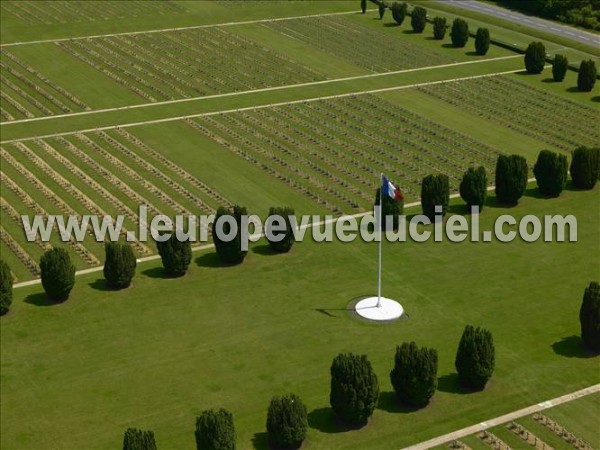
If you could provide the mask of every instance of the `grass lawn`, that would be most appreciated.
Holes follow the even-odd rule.
[[[306,448],[394,448],[428,439],[598,382],[598,359],[588,357],[580,350],[578,314],[583,288],[598,275],[600,237],[598,233],[599,189],[589,192],[567,190],[559,199],[537,199],[532,188],[516,209],[487,208],[482,215],[481,229],[491,229],[491,222],[498,214],[575,214],[578,219],[578,243],[463,243],[391,244],[384,245],[384,295],[401,300],[410,318],[383,326],[358,321],[346,309],[352,298],[374,292],[377,245],[302,242],[287,255],[268,255],[262,242],[252,248],[245,262],[238,267],[219,268],[211,251],[196,254],[190,273],[184,279],[164,280],[157,262],[140,265],[134,285],[124,292],[105,292],[99,274],[79,277],[71,297],[65,304],[46,306],[39,286],[15,290],[15,303],[1,325],[2,448],[116,448],[128,425],[154,430],[159,448],[194,448],[193,430],[195,415],[205,408],[224,406],[234,413],[240,448],[265,448],[265,415],[270,396],[289,391],[297,392],[308,406],[310,429]],[[336,353],[349,351],[368,354],[380,380],[381,398],[370,425],[361,430],[341,431],[333,421],[328,403],[329,366]],[[396,405],[388,377],[396,344],[409,340],[439,349],[439,390],[428,408],[410,412]],[[498,361],[494,376],[484,392],[466,394],[457,389],[453,360],[460,335],[467,322],[493,330]],[[565,412],[577,420],[588,420],[592,406]]]
[[[9,449],[112,449],[120,447],[124,430],[129,427],[153,430],[159,449],[194,449],[194,419],[204,408],[225,407],[234,413],[239,449],[266,448],[266,410],[272,395],[294,392],[308,407],[310,429],[304,449],[397,449],[598,383],[600,360],[581,350],[578,314],[584,288],[600,274],[600,190],[578,191],[569,186],[559,199],[541,199],[532,184],[517,208],[499,208],[492,197],[481,218],[481,230],[491,230],[498,215],[574,214],[578,221],[578,243],[384,243],[383,295],[400,300],[408,315],[402,320],[382,326],[360,320],[348,309],[353,299],[375,292],[377,273],[377,244],[299,242],[288,255],[271,255],[264,240],[254,245],[242,265],[221,268],[212,249],[195,253],[189,274],[179,280],[164,279],[159,260],[140,264],[132,287],[121,292],[107,291],[100,271],[79,277],[67,303],[48,305],[40,285],[16,289],[10,312],[1,319],[0,390],[0,447]],[[178,165],[210,189],[209,208],[226,199],[264,217],[270,206],[293,206],[298,214],[323,214],[354,196],[371,204],[370,171],[400,174],[400,186],[417,185],[423,171],[456,174],[477,161],[477,150],[523,154],[531,165],[540,149],[571,151],[564,139],[593,141],[598,132],[588,121],[600,105],[598,93],[575,93],[576,75],[570,71],[564,84],[549,82],[550,70],[538,76],[506,75],[527,85],[495,91],[455,104],[443,95],[414,89],[415,84],[522,70],[523,57],[493,46],[485,59],[472,55],[473,40],[462,50],[431,39],[431,24],[422,36],[393,25],[389,10],[382,22],[372,10],[299,25],[278,23],[228,26],[225,31],[253,42],[249,59],[268,49],[295,61],[298,74],[307,67],[319,73],[314,79],[350,77],[407,67],[415,70],[378,76],[133,108],[147,99],[61,50],[55,43],[10,46],[5,49],[95,110],[119,106],[123,109],[1,125],[3,148],[52,191],[44,194],[18,172],[18,165],[5,155],[1,169],[51,215],[71,207],[79,213],[89,212],[77,189],[110,214],[124,205],[133,210],[141,196],[169,214],[180,204],[195,213],[203,201],[183,197],[199,185],[177,172]],[[2,1],[1,43],[5,43],[359,10],[356,1],[158,2],[143,10],[140,3],[87,3],[77,10],[66,2],[40,5]],[[351,431],[340,428],[329,407],[329,366],[339,352],[367,353],[379,378],[381,394],[376,411],[366,428]],[[428,407],[415,411],[397,405],[389,379],[395,346],[411,340],[439,351],[439,389]],[[484,392],[467,393],[458,388],[454,365],[456,347],[466,323],[491,329],[496,345],[496,372]],[[594,395],[546,411],[548,415],[593,445],[600,445],[597,429],[600,396]],[[89,132],[91,143],[83,144],[74,132],[119,125],[177,166],[169,166],[139,148],[130,152]],[[268,105],[389,88],[372,96],[300,106],[285,113]],[[90,178],[81,178],[32,138],[63,132],[72,133],[65,140],[46,139]],[[14,85],[30,92],[32,112],[59,106],[20,79]],[[525,45],[536,37],[493,23],[491,35]],[[0,250],[21,282],[32,276],[4,241]],[[22,214],[33,208],[3,180],[2,197]],[[562,43],[549,43],[546,49],[567,54],[572,62],[587,56],[585,47],[561,50]],[[211,114],[193,123],[214,126],[214,135],[192,129],[179,117]],[[17,222],[3,209],[2,226],[13,238],[23,240]],[[10,139],[23,139],[50,169],[14,144],[3,144]],[[447,84],[451,89],[480,92],[474,80]],[[257,106],[265,110],[219,116],[217,112]],[[238,87],[234,67],[214,66]],[[517,447],[521,440],[504,427],[498,433]],[[239,139],[244,151],[227,150],[222,141]],[[464,439],[474,450],[487,446],[474,435]],[[23,247],[37,260],[42,249],[32,242]],[[449,211],[463,213],[461,200],[454,200]],[[406,190],[408,201],[419,196],[415,186]],[[89,248],[101,258],[104,249],[95,242]],[[11,14],[32,7],[25,20]],[[327,35],[328,48],[314,38]],[[483,24],[469,16],[471,29]],[[52,170],[70,182],[61,185]],[[432,69],[443,62],[461,64]],[[17,107],[2,100],[9,113]],[[488,103],[498,115],[488,117]],[[544,430],[534,430],[557,444]],[[556,95],[544,96],[528,86]],[[398,137],[398,148],[386,143]],[[6,94],[20,96],[8,86]]]

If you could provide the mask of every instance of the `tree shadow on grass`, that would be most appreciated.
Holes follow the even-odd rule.
[[[497,200],[496,196],[492,196],[488,195],[486,199],[485,206],[490,208],[509,209],[513,208],[518,205],[509,205],[502,203],[501,203]]]
[[[218,256],[216,252],[212,253],[205,253],[196,258],[195,261],[196,264],[201,267],[214,268],[221,268],[234,267],[242,263],[228,264],[221,261]]]
[[[558,341],[552,344],[552,348],[555,353],[559,355],[571,358],[588,358],[593,357],[599,354],[591,352],[584,348],[582,340],[579,336],[572,335],[572,336],[563,337]]]
[[[596,97],[592,97],[591,100],[591,101],[596,103],[600,103],[600,96],[594,96]]]
[[[156,267],[148,269],[147,269],[141,272],[143,275],[149,278],[158,279],[163,279],[172,278],[167,275],[167,274],[163,267]]]
[[[548,199],[557,198],[545,195],[541,193],[538,187],[532,187],[525,190],[524,196],[527,197],[538,199]]]
[[[442,48],[447,48],[451,49],[455,48],[453,44],[451,43],[444,43],[442,46]]]
[[[468,394],[474,392],[478,390],[468,389],[460,385],[458,381],[458,377],[457,373],[451,373],[443,376],[438,377],[438,386],[437,390],[444,392],[463,395]]]
[[[253,447],[254,448],[258,450],[268,450],[270,447],[268,443],[268,434],[265,432],[257,432],[259,433],[255,433],[252,439],[252,443]]]
[[[403,34],[420,34],[411,29],[407,29],[402,31]]]
[[[43,307],[59,305],[64,302],[55,302],[48,299],[45,293],[35,293],[37,294],[32,294],[25,297],[24,301],[29,304]]]
[[[398,23],[394,22],[388,22],[384,24],[384,27],[390,27],[394,28],[396,27],[400,27],[400,25]]]
[[[568,191],[572,191],[577,192],[587,190],[585,189],[578,188],[573,182],[571,178],[570,180],[568,180],[565,186],[564,190]]]
[[[484,55],[480,55],[475,51],[469,51],[465,52],[465,55],[470,56],[482,56]]]
[[[88,284],[88,286],[95,290],[106,292],[106,291],[110,291],[112,290],[108,285],[105,279],[103,278],[99,278],[94,281]]]
[[[546,78],[541,81],[544,83],[548,83],[550,84],[557,83],[553,78]]]
[[[266,256],[275,255],[278,253],[274,251],[273,251],[272,247],[268,244],[264,244],[264,245],[253,246],[252,248],[252,252],[259,255]]]
[[[581,92],[577,86],[573,86],[566,89],[566,91],[570,93],[579,93]]]
[[[408,405],[404,404],[398,400],[397,395],[394,391],[380,393],[377,408],[384,411],[392,413],[398,413],[409,414],[420,410],[426,407],[427,405],[420,406],[416,406]]]
[[[346,432],[362,428],[367,424],[352,425],[348,425],[341,422],[335,415],[331,407],[326,407],[313,410],[308,415],[308,422],[310,427],[319,431],[330,434]]]

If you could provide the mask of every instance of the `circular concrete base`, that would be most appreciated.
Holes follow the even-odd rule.
[[[376,297],[368,297],[361,300],[356,304],[355,309],[356,313],[362,317],[370,320],[379,321],[388,321],[400,318],[404,312],[403,308],[399,303],[394,300],[382,297],[380,303],[379,307],[377,306],[378,298]]]

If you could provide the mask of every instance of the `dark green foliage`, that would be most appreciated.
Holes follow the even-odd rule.
[[[433,33],[434,39],[439,40],[443,40],[446,34],[447,28],[447,19],[444,17],[435,17],[433,20]]]
[[[486,55],[489,49],[490,45],[490,34],[488,28],[478,28],[475,39],[475,47],[477,55]]]
[[[600,7],[598,0],[494,0],[505,6],[526,12],[537,16],[560,21],[595,30],[600,32],[600,17],[597,12]]]
[[[407,4],[405,3],[394,2],[392,5],[391,9],[393,18],[397,23],[398,25],[402,25],[404,21],[407,14]]]
[[[546,150],[542,150],[539,154],[533,170],[540,192],[544,195],[554,197],[559,196],[566,184],[567,179],[568,165],[566,156]]]
[[[539,42],[531,42],[526,51],[524,59],[527,72],[531,74],[539,74],[543,71],[545,64],[546,51],[543,43]]]
[[[365,424],[373,412],[377,404],[379,393],[378,380],[366,355],[349,354],[340,354],[334,358],[331,368],[331,380],[330,403],[333,410],[340,419],[349,424],[360,425]]]
[[[450,192],[449,179],[447,175],[443,174],[439,174],[435,175],[428,175],[423,179],[421,187],[421,201],[423,213],[425,215],[432,221],[434,220],[436,214],[435,211],[435,206],[442,206],[442,210],[440,213],[443,217],[446,213],[448,208]]]
[[[579,316],[581,327],[581,336],[584,346],[590,350],[595,351],[600,351],[600,285],[596,282],[592,282],[585,290]]]
[[[386,3],[380,0],[378,8],[379,16],[380,19],[383,19],[386,9]]]
[[[40,261],[41,279],[42,285],[48,297],[51,301],[63,301],[67,299],[75,283],[75,267],[71,262],[68,252],[62,248],[54,248],[45,252],[42,256]]]
[[[367,5],[366,0],[361,0],[361,10],[364,15],[366,13]]]
[[[287,207],[271,207],[269,211],[269,216],[273,216],[275,215],[283,217],[285,219],[286,231],[275,233],[273,234],[279,235],[283,234],[284,238],[278,242],[270,240],[267,235],[267,239],[272,250],[278,253],[288,253],[294,244],[294,238],[293,227],[289,217],[295,215],[294,209]]]
[[[427,10],[424,8],[418,6],[413,8],[411,15],[411,27],[415,33],[421,33],[425,30],[427,15]]]
[[[436,391],[437,382],[438,355],[436,350],[431,348],[418,348],[415,342],[406,343],[406,342],[396,348],[394,368],[390,371],[390,379],[399,400],[407,404],[415,406],[421,406],[427,404]]]
[[[574,185],[581,189],[593,189],[600,175],[600,148],[592,148],[580,147],[572,152],[572,159],[570,167],[570,172]]]
[[[468,207],[478,205],[480,212],[483,208],[487,195],[487,176],[485,168],[481,166],[478,168],[470,167],[465,173],[461,181],[459,189],[461,198],[465,201]]]
[[[135,275],[136,265],[136,258],[130,245],[118,242],[109,242],[105,244],[105,260],[103,273],[109,287],[113,289],[122,289],[128,287]]]
[[[562,55],[555,55],[552,67],[553,79],[556,82],[562,82],[565,78],[568,67],[568,60],[566,56]]]
[[[6,262],[0,259],[0,315],[6,314],[9,310],[10,306],[12,302],[13,294],[13,277],[10,268]]]
[[[203,411],[201,415],[197,417],[195,434],[197,450],[235,450],[236,446],[236,440],[233,416],[230,412],[224,409],[212,410]]]
[[[218,208],[213,225],[213,239],[218,257],[223,262],[227,264],[238,264],[243,261],[247,253],[241,249],[241,217],[248,214],[246,208],[236,205],[230,210],[223,207]],[[218,218],[227,215],[232,216],[237,224],[237,232],[232,240],[227,242],[220,239],[216,232]],[[222,228],[226,236],[231,230],[230,223],[224,222]]]
[[[595,86],[597,75],[597,71],[596,66],[594,61],[590,59],[591,60],[585,60],[581,62],[579,70],[577,83],[579,91],[587,92],[591,92]]]
[[[383,221],[381,224],[381,229],[386,231],[387,227],[387,222],[385,218],[388,216],[392,216],[393,229],[397,231],[399,224],[399,218],[403,213],[404,204],[404,200],[403,195],[399,200],[395,200],[390,197],[386,195],[383,199],[382,209],[382,213]],[[375,205],[379,205],[380,197],[380,188],[376,189]]]
[[[171,277],[177,277],[185,275],[187,271],[192,258],[191,243],[189,240],[178,240],[176,233],[171,233],[170,237],[168,240],[161,242],[157,241],[156,243],[158,252],[160,256],[164,268],[167,275]]]
[[[457,18],[453,22],[451,30],[451,40],[454,47],[461,48],[465,47],[466,43],[468,42],[469,36],[469,31],[468,24],[464,19]]]
[[[124,434],[123,443],[123,450],[156,450],[157,448],[153,431],[145,431],[133,428],[128,428]]]
[[[495,349],[492,335],[490,331],[482,328],[475,328],[468,324],[465,328],[460,341],[455,361],[455,367],[458,373],[458,381],[463,386],[474,389],[483,389],[493,373],[495,366]]]
[[[306,436],[308,429],[307,409],[299,397],[293,394],[289,394],[281,397],[276,396],[271,400],[268,411],[266,424],[269,444],[275,448],[280,448],[291,449],[300,447]]]
[[[519,155],[499,155],[496,166],[495,187],[496,198],[501,203],[509,205],[516,205],[526,190],[528,177],[528,169],[526,159]]]

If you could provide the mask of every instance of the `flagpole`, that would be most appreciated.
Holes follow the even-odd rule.
[[[381,307],[380,306],[381,300],[381,285],[382,263],[382,223],[383,219],[382,215],[383,209],[383,178],[384,176],[382,172],[380,175],[379,192],[380,192],[379,201],[379,239],[378,264],[378,293],[377,308]]]

